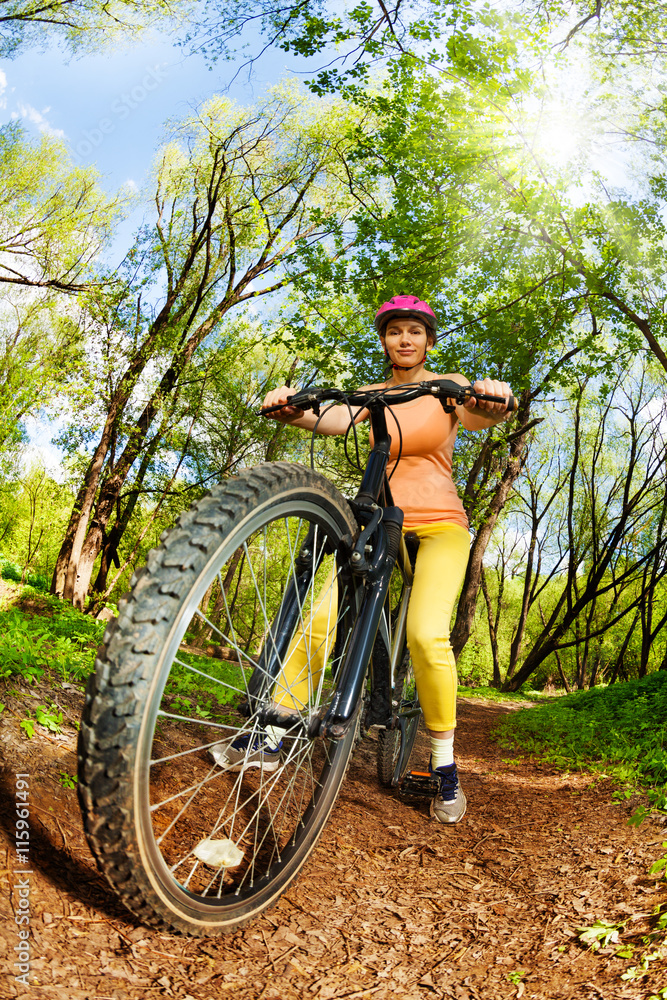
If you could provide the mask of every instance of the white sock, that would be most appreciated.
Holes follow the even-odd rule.
[[[454,736],[442,739],[431,736],[431,767],[434,770],[441,766],[453,765],[454,761],[453,749],[454,743]]]
[[[276,726],[265,726],[266,739],[267,747],[272,750],[277,750],[283,737],[286,733],[287,730]]]

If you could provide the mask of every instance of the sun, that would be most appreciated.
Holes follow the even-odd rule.
[[[585,147],[587,134],[586,125],[576,108],[565,106],[559,102],[551,102],[545,106],[542,106],[533,123],[533,148],[535,153],[555,166],[562,168],[568,165]]]
[[[554,116],[540,131],[539,142],[550,155],[565,162],[569,161],[580,146],[580,138],[578,134],[578,121],[560,116]]]

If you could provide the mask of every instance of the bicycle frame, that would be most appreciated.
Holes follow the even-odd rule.
[[[403,511],[393,505],[386,473],[391,444],[383,404],[368,404],[374,441],[357,494],[351,504],[361,530],[357,542],[346,556],[350,573],[364,578],[364,593],[345,656],[339,672],[333,699],[320,714],[309,720],[308,735],[342,739],[351,725],[355,724],[368,666],[382,616],[391,576],[398,558],[407,584],[411,589],[412,571],[409,557],[402,535]],[[285,595],[280,613],[266,644],[268,652],[261,668],[262,675],[276,676],[289,639],[290,629],[284,625],[294,616],[290,608],[298,602],[298,581],[292,581]],[[398,650],[402,649],[407,615],[408,589],[396,627],[398,641],[386,647],[396,646],[387,678],[374,678],[374,686],[392,688]],[[273,705],[256,706],[259,725],[294,726],[294,716]],[[305,542],[301,553],[305,564],[312,555]],[[252,701],[250,697],[244,707],[244,713],[250,714]],[[391,718],[385,718],[381,724],[388,724]],[[253,693],[252,678],[248,692]]]

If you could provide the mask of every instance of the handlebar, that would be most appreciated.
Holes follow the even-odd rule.
[[[452,401],[457,405],[462,405],[470,398],[491,402],[506,402],[506,412],[516,412],[519,402],[512,396],[508,398],[478,393],[474,391],[471,385],[464,385],[445,379],[435,379],[411,383],[401,387],[392,386],[387,388],[368,390],[358,390],[348,393],[336,388],[308,388],[296,393],[289,398],[289,403],[263,408],[259,411],[261,416],[283,409],[286,404],[302,410],[312,410],[318,415],[321,403],[346,401],[352,407],[372,407],[375,402],[383,406],[403,403],[427,395]]]

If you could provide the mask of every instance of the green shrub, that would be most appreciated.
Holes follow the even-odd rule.
[[[15,582],[20,582],[22,577],[22,570],[15,564],[3,556],[0,556],[0,575],[3,579]],[[49,587],[49,580],[41,574],[30,571],[26,574],[26,581],[28,585],[39,591],[48,591]]]
[[[3,560],[0,572],[3,579],[15,582],[20,582],[22,574],[18,567],[8,561]]]
[[[571,694],[552,703],[517,712],[502,720],[497,730],[503,745],[538,754],[559,766],[600,770],[629,783],[653,790],[652,800],[662,809],[667,803],[667,672],[661,671],[641,679]]]

